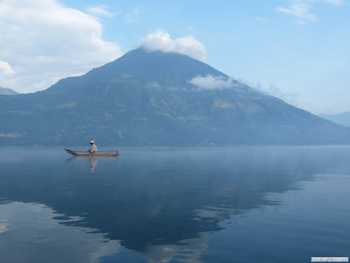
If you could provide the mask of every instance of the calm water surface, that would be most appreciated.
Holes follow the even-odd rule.
[[[0,262],[106,262],[310,262],[310,256],[350,256],[350,147],[239,147],[235,148],[121,148],[121,157],[117,159],[72,159],[59,148],[46,149],[12,148],[0,148]]]

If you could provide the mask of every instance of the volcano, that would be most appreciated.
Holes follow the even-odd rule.
[[[131,51],[120,58],[101,67],[93,69],[84,75],[60,80],[46,90],[30,94],[24,94],[13,96],[0,96],[0,145],[83,145],[93,136],[99,144],[108,145],[143,146],[186,146],[278,144],[344,144],[350,141],[350,129],[335,124],[303,110],[290,105],[275,97],[263,93],[245,84],[233,79],[216,69],[202,62],[185,55],[155,51],[150,51],[141,48]]]

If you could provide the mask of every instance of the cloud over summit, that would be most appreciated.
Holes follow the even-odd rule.
[[[188,36],[176,38],[174,38],[168,33],[162,31],[158,31],[147,35],[144,39],[141,46],[145,49],[151,51],[172,52],[187,55],[196,59],[205,60],[207,56],[207,52],[205,46],[198,40],[192,36]]]

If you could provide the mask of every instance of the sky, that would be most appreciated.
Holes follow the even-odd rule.
[[[45,89],[58,80],[67,76],[78,75],[118,58],[130,50],[142,46],[150,49],[183,53],[205,62],[236,79],[283,99],[289,103],[317,114],[331,114],[350,110],[350,73],[350,0],[238,0],[234,1],[220,0],[213,1],[181,0],[174,1],[130,0],[102,0],[0,0],[0,86],[26,93]]]

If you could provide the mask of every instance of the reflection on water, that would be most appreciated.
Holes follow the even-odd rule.
[[[96,171],[97,164],[98,162],[97,158],[93,157],[71,157],[65,161],[68,163],[74,161],[84,161],[89,164],[90,170],[90,171],[93,175]]]
[[[310,256],[346,256],[350,243],[342,233],[350,228],[350,224],[343,218],[349,218],[350,212],[347,205],[350,195],[347,190],[350,180],[346,175],[350,173],[350,148],[344,147],[239,147],[235,148],[157,149],[123,149],[121,158],[116,160],[103,159],[95,160],[91,159],[66,161],[67,156],[59,149],[35,150],[15,148],[0,150],[0,260],[6,262],[200,262],[257,262],[284,262],[309,261]],[[58,257],[62,252],[67,256],[64,260]],[[332,209],[332,215],[325,213],[325,209]],[[36,253],[42,250],[46,253]]]
[[[96,158],[89,158],[90,165],[90,169],[92,173],[95,173],[97,165],[97,161]]]
[[[0,254],[1,262],[92,262],[96,262],[101,256],[110,255],[118,252],[121,244],[117,241],[111,241],[104,238],[102,234],[99,234],[88,229],[67,226],[63,221],[55,220],[55,214],[53,210],[43,205],[14,202],[0,205],[1,212],[0,217],[0,221],[5,220],[8,228],[8,232],[0,234]]]

